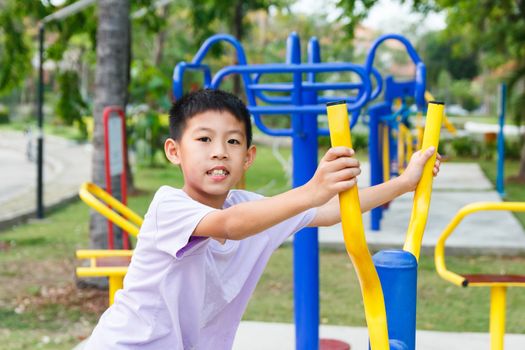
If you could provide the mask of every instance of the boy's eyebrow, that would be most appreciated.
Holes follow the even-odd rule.
[[[215,130],[214,129],[202,126],[194,130],[194,132],[199,132],[203,131],[208,132],[215,132]],[[244,136],[244,134],[243,130],[237,129],[227,130],[227,134],[231,134],[235,133]]]

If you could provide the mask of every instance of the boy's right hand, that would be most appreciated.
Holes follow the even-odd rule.
[[[312,203],[313,207],[317,207],[323,205],[337,194],[349,189],[357,183],[356,176],[361,173],[360,165],[358,159],[352,158],[355,153],[352,148],[342,147],[335,147],[329,149],[320,161],[317,169],[313,177],[306,185],[311,194]]]

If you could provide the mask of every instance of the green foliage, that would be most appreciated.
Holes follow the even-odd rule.
[[[430,86],[437,84],[439,73],[444,70],[450,73],[452,79],[457,80],[470,80],[479,74],[478,57],[477,52],[473,51],[453,50],[453,46],[460,42],[461,38],[458,36],[450,38],[445,36],[443,32],[429,32],[418,41],[417,48],[427,68],[427,79]]]
[[[505,141],[504,151],[505,153],[505,159],[508,159],[519,160],[521,156],[521,152],[523,145],[523,141],[518,138],[512,139],[508,139],[508,137]]]
[[[81,96],[79,89],[79,77],[77,71],[67,70],[60,73],[58,77],[58,82],[61,87],[59,94],[59,98],[55,110],[57,115],[66,125],[70,126],[74,124],[77,124],[81,133],[87,138],[87,128],[82,116],[88,112],[88,106]]]
[[[0,124],[6,124],[10,122],[9,117],[9,108],[4,105],[0,104]]]
[[[19,86],[31,68],[30,61],[31,51],[26,38],[23,34],[25,29],[23,23],[13,16],[13,6],[7,5],[0,12],[0,94],[4,94],[8,92],[12,89]]]
[[[135,151],[137,164],[147,166],[153,166],[164,163],[163,151],[164,142],[169,135],[169,129],[168,116],[159,114],[143,105],[146,109],[133,114],[131,118],[128,118],[127,125],[128,143],[129,147]],[[161,158],[163,161],[157,162]]]
[[[481,144],[477,141],[467,136],[461,136],[463,137],[454,138],[451,143],[452,150],[456,156],[465,157],[478,157],[481,153]]]
[[[132,62],[131,72],[130,93],[130,101],[132,104],[147,103],[150,108],[159,109],[166,111],[169,109],[171,102],[170,93],[171,95],[171,83],[170,76],[161,71],[158,67],[154,66],[145,60],[136,60]]]
[[[458,80],[454,81],[450,87],[450,91],[452,96],[451,102],[454,102],[459,104],[468,111],[473,111],[479,106],[480,102],[479,98],[473,93],[470,81],[466,80]]]

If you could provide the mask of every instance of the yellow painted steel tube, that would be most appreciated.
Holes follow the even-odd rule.
[[[109,305],[110,305],[114,304],[115,294],[118,290],[123,288],[123,280],[124,276],[120,275],[119,276],[115,275],[113,275],[108,277],[109,283]]]
[[[128,270],[127,266],[121,266],[117,267],[77,267],[76,272],[77,276],[82,277],[101,277],[120,276],[124,277]]]
[[[389,135],[390,129],[387,125],[383,125],[382,129],[383,133],[382,151],[383,171],[383,182],[390,180],[390,158]]]
[[[491,288],[490,322],[490,334],[491,350],[504,350],[504,345],[506,302],[506,287],[498,286]]]
[[[429,146],[434,146],[436,150],[424,167],[422,177],[415,190],[411,217],[407,232],[407,236],[405,241],[404,250],[411,253],[419,260],[422,239],[428,216],[428,212],[430,204],[430,198],[432,190],[433,174],[433,169],[436,158],[442,120],[444,108],[444,104],[437,102],[431,102],[428,106],[425,128],[422,146],[422,150],[426,150]]]
[[[423,120],[422,113],[420,112],[418,112],[416,116],[416,120],[417,138],[417,142],[416,149],[419,150],[421,149],[423,137],[424,129],[422,126],[423,124]]]
[[[402,123],[399,127],[405,130],[406,155],[405,158],[407,162],[411,159],[413,152],[413,138],[410,129],[403,124]]]
[[[141,225],[142,225],[143,219],[124,204],[113,197],[107,192],[98,186],[92,183],[87,182],[82,184],[79,193],[80,198],[87,204],[113,223],[132,235],[137,236]]]
[[[101,250],[95,249],[84,249],[76,251],[76,257],[79,259],[101,258],[106,257],[131,257],[133,253],[133,250],[107,250],[99,249]]]
[[[403,128],[404,124],[399,124],[398,139],[398,173],[400,174],[404,171],[405,167],[405,159],[406,151],[405,153],[406,128],[407,127]]]
[[[525,202],[478,202],[469,204],[460,209],[443,231],[436,244],[434,257],[436,269],[439,275],[444,279],[459,286],[463,285],[465,279],[461,276],[447,269],[445,262],[445,242],[465,216],[481,211],[495,210],[500,211],[508,211],[525,212]],[[481,283],[471,283],[470,286],[488,286],[493,284]],[[498,285],[516,286],[521,284],[511,283],[498,283]]]
[[[346,249],[352,261],[360,283],[364,304],[366,319],[369,331],[371,350],[385,350],[389,349],[388,331],[384,298],[379,278],[366,243],[357,186],[339,194],[343,232]],[[341,146],[352,147],[346,102],[328,104],[327,111],[332,147]]]
[[[456,134],[457,136],[457,130],[446,115],[444,115],[443,118],[443,124],[450,133],[455,136]],[[425,94],[425,98],[427,102],[434,101],[435,99],[432,94],[428,91],[426,91]]]

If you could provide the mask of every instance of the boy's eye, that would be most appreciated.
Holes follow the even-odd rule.
[[[240,141],[236,139],[229,139],[228,142],[230,144],[240,144]]]
[[[211,140],[211,138],[207,137],[201,137],[197,139],[198,141],[205,142],[210,142]]]

